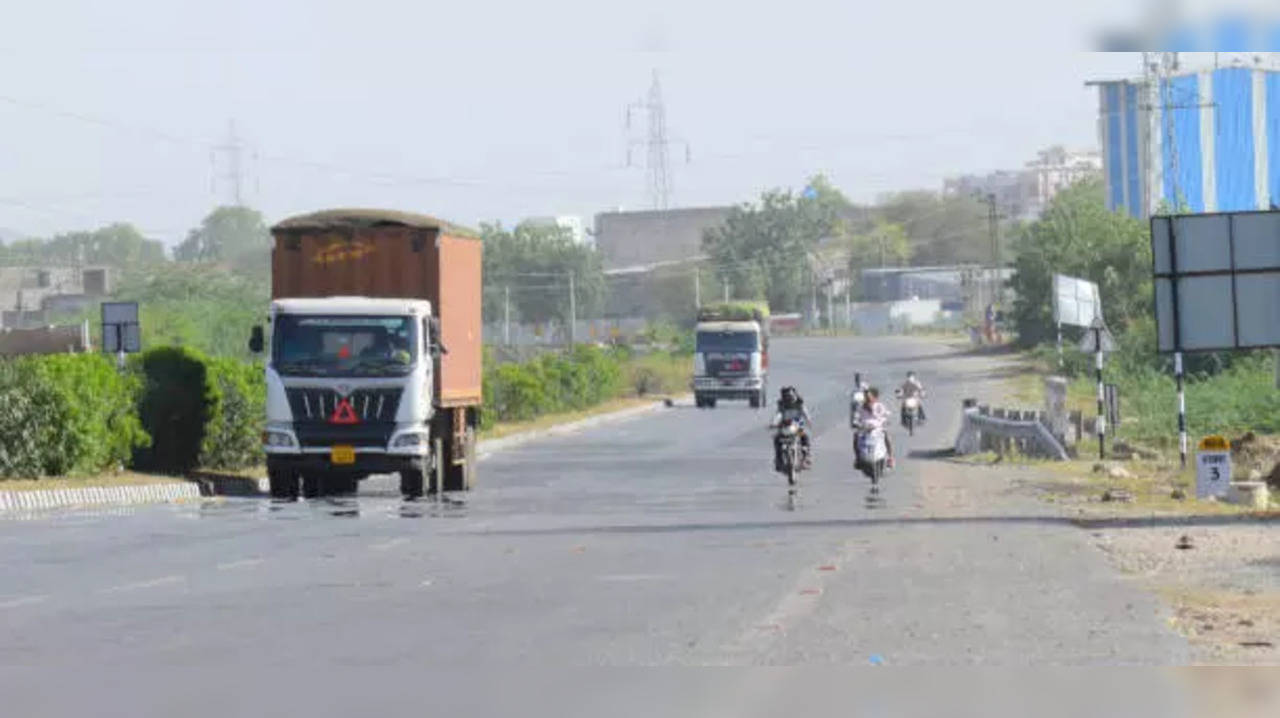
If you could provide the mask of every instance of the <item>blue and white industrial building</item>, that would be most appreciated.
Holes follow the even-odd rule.
[[[1100,98],[1099,125],[1108,208],[1144,217],[1162,210],[1199,213],[1264,209],[1280,206],[1280,72],[1256,67],[1228,67],[1196,72],[1175,73],[1153,80],[1097,82]]]

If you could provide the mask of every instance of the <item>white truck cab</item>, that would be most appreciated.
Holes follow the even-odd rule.
[[[440,351],[429,300],[335,297],[273,300],[270,309],[270,338],[266,372],[267,418],[263,437],[270,475],[301,475],[304,494],[308,493],[307,478],[336,480],[350,485],[370,474],[407,472],[421,476],[431,470],[433,401],[435,352]]]

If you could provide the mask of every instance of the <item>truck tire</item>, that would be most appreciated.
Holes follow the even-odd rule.
[[[278,468],[268,470],[269,493],[271,498],[292,501],[297,499],[299,494],[299,477],[294,471]]]
[[[423,495],[425,480],[425,472],[421,470],[405,470],[400,472],[400,491],[403,497],[407,499],[412,499],[419,498]]]
[[[704,397],[700,394],[695,393],[695,407],[699,409],[705,408],[705,401]]]
[[[709,397],[705,399],[706,407],[712,409],[716,408],[717,403],[717,399],[714,397]]]
[[[755,409],[761,408],[761,398],[759,393],[755,393],[750,396],[748,400],[750,408]]]
[[[301,491],[303,498],[310,499],[320,498],[323,495],[325,486],[325,477],[321,474],[304,474],[301,479]]]

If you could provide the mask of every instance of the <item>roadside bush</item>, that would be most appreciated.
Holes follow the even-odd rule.
[[[262,463],[261,436],[265,415],[265,380],[262,366],[255,362],[245,362],[231,357],[216,357],[208,360],[206,368],[214,399],[201,447],[198,463],[201,467],[230,470],[248,468]]]
[[[29,478],[98,472],[119,467],[126,463],[134,450],[147,444],[148,438],[133,409],[139,386],[135,376],[120,373],[107,357],[90,354],[67,354],[22,358],[0,364],[0,476]]]
[[[217,384],[211,380],[208,359],[198,351],[181,347],[162,347],[146,351],[136,363],[142,375],[143,387],[138,403],[138,413],[143,426],[152,438],[152,444],[134,453],[134,463],[138,468],[169,473],[184,473],[198,465],[205,442],[209,423],[217,414],[219,400]]]

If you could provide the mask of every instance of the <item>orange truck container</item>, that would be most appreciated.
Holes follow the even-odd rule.
[[[268,362],[268,434],[264,437],[273,496],[296,496],[299,481],[303,495],[317,495],[334,487],[351,489],[366,474],[400,472],[402,492],[410,496],[434,489],[468,489],[475,480],[475,433],[482,396],[482,242],[463,229],[426,215],[380,210],[327,210],[285,219],[271,229],[274,241],[271,260],[273,322],[292,311],[307,311],[311,317],[323,316],[328,306],[343,316],[352,316],[362,306],[394,306],[365,300],[407,300],[405,307],[430,302],[430,326],[422,328],[422,359],[427,359],[427,341],[441,350],[431,352],[433,383],[431,418],[427,422],[433,448],[421,463],[404,464],[394,445],[406,429],[405,414],[383,411],[389,379],[363,377],[342,383],[324,378],[289,375]],[[272,437],[273,380],[280,384],[275,406],[292,419],[279,437]],[[414,392],[408,385],[394,397],[396,407]],[[368,409],[368,396],[378,396],[378,414]],[[263,348],[262,338],[255,333],[257,347]]]

